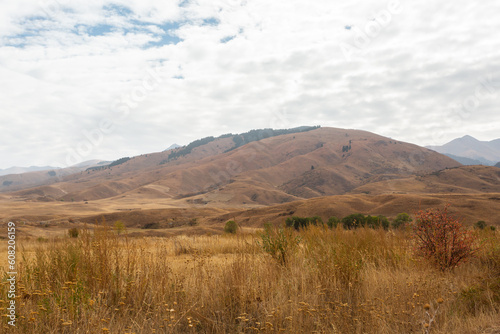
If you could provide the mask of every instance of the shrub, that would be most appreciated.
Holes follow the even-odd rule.
[[[324,223],[321,217],[319,216],[314,216],[309,218],[309,223],[316,226],[320,226],[324,225]]]
[[[389,226],[389,222],[387,218],[386,217],[381,215],[377,216],[372,216],[368,215],[370,216],[365,217],[365,226],[371,228],[375,229],[381,227],[387,230]]]
[[[476,229],[480,229],[482,230],[486,228],[487,226],[486,222],[481,220],[482,221],[478,221],[474,224],[474,228]]]
[[[229,221],[225,223],[224,231],[225,233],[236,234],[237,230],[238,230],[238,226],[236,222],[232,220]]]
[[[357,213],[359,214],[352,214],[342,218],[342,224],[345,229],[354,229],[360,227],[365,226],[366,218],[363,214]]]
[[[68,235],[72,238],[77,238],[79,235],[79,230],[75,227],[68,230]]]
[[[114,228],[118,235],[119,235],[126,230],[124,223],[120,220],[116,220],[114,224]]]
[[[158,229],[160,228],[160,224],[156,222],[150,222],[152,223],[147,223],[141,228],[144,229]]]
[[[269,254],[282,265],[286,266],[291,255],[296,249],[301,240],[299,236],[293,236],[293,230],[281,227],[277,228],[273,228],[271,224],[265,224],[264,232],[260,233],[261,241],[257,243],[263,248],[263,250]]]
[[[389,221],[386,216],[380,215],[377,218],[379,219],[380,225],[384,230],[388,230],[388,229],[390,225]]]
[[[340,222],[340,221],[337,217],[333,216],[331,217],[330,217],[327,223],[328,227],[334,229],[332,228],[336,228]]]
[[[406,213],[399,213],[392,223],[392,227],[396,229],[401,228],[405,226],[412,221],[412,218]]]
[[[320,216],[306,217],[302,217],[294,216],[286,219],[285,223],[286,227],[292,227],[298,230],[301,228],[307,228],[307,226],[312,225],[322,225],[324,224],[322,219]]]
[[[417,254],[428,259],[440,269],[444,270],[455,267],[473,255],[477,250],[474,246],[475,242],[475,238],[471,231],[467,231],[460,222],[448,214],[448,205],[441,209],[429,209],[425,211],[421,210],[416,214],[416,224],[413,231],[416,243],[416,248]]]

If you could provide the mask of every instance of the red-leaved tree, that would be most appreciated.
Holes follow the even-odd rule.
[[[473,256],[477,249],[475,246],[475,237],[473,233],[467,230],[459,221],[448,214],[448,204],[442,209],[433,209],[421,210],[416,213],[416,223],[413,230],[415,238],[417,254],[428,259],[442,270],[456,267],[462,262]]]

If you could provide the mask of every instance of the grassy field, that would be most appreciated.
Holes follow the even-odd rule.
[[[283,237],[289,242],[284,261],[278,256],[273,257],[262,248],[263,241],[259,233],[240,233],[235,235],[179,236],[168,238],[132,238],[102,227],[80,231],[78,238],[61,237],[18,240],[18,276],[17,321],[15,329],[8,325],[4,315],[1,326],[9,333],[236,333],[271,332],[296,333],[500,333],[500,236],[496,231],[477,231],[479,251],[474,258],[453,270],[440,271],[414,255],[410,232],[363,229],[352,231],[311,227],[302,232],[285,231]],[[0,306],[2,314],[6,314],[8,285],[4,278],[0,290]],[[6,259],[6,240],[2,240],[1,259]]]

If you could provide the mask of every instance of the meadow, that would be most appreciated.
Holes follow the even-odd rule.
[[[242,230],[235,234],[169,237],[129,237],[126,232],[119,234],[110,227],[96,225],[80,231],[78,237],[35,238],[18,240],[18,277],[17,320],[15,328],[7,325],[7,317],[2,317],[3,333],[256,333],[500,333],[500,238],[497,230],[475,230],[478,249],[473,258],[455,268],[442,271],[416,255],[411,229],[391,230],[361,228],[352,230],[314,226],[298,231],[291,229],[270,229],[268,235]],[[0,290],[1,313],[6,314],[8,284],[4,277]],[[285,251],[272,254],[265,240],[273,242],[279,241]],[[1,259],[7,258],[6,248],[2,245]]]

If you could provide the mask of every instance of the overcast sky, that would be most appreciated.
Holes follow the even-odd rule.
[[[287,128],[304,125],[316,125],[361,129],[420,145],[438,145],[467,134],[482,140],[500,138],[500,36],[500,1],[442,1],[232,0],[119,0],[115,1],[99,0],[19,0],[0,2],[0,167],[40,165],[64,166],[90,159],[114,160],[123,157],[164,150],[173,143],[184,144],[204,136],[243,132],[258,128]]]

